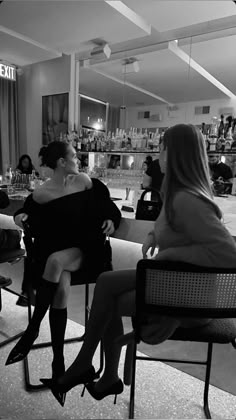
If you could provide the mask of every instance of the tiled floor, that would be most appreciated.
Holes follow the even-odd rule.
[[[125,387],[124,392],[118,397],[117,404],[113,404],[112,397],[108,397],[102,401],[98,402],[92,399],[87,392],[82,399],[80,395],[83,386],[76,387],[68,393],[64,409],[59,405],[49,391],[45,390],[38,392],[30,393],[25,391],[24,387],[22,362],[5,367],[5,361],[9,352],[13,346],[12,343],[0,349],[0,418],[11,419],[78,419],[84,418],[95,419],[99,418],[108,419],[128,418],[129,387]],[[156,419],[191,419],[204,418],[202,407],[203,384],[200,380],[164,364],[155,362],[138,362],[136,392],[135,418]],[[3,309],[0,315],[0,331],[15,332],[20,328],[24,328],[26,321],[26,310],[15,305],[16,297],[2,290],[3,300]],[[236,413],[236,397],[211,386],[209,399],[213,418],[222,419],[235,419]],[[48,376],[50,372],[51,354],[50,349],[33,350],[30,355],[30,364],[32,371],[32,381],[38,382],[38,378]],[[81,344],[66,345],[65,351],[67,366],[73,361]],[[67,337],[83,333],[83,326],[69,320],[67,330]],[[49,339],[47,316],[42,325],[39,341]],[[120,375],[122,379],[124,355],[122,354],[120,369]],[[98,355],[96,353],[93,364],[98,365]]]

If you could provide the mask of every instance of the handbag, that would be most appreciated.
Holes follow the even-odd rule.
[[[110,237],[108,236],[107,235],[104,244],[104,271],[113,271],[112,258],[112,248],[110,242]]]
[[[152,188],[151,188],[144,190],[144,191],[141,196],[137,203],[136,213],[135,218],[138,220],[146,220],[155,221],[159,215],[162,207],[162,202],[159,191],[156,190]],[[151,200],[144,200],[145,195],[151,191],[152,193],[152,191],[156,193],[157,201]]]

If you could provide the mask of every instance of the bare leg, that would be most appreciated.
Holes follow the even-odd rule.
[[[62,378],[60,378],[59,383],[65,385],[70,384],[73,379],[90,368],[92,363],[92,360],[98,344],[103,336],[108,325],[111,321],[117,310],[116,306],[116,299],[121,295],[134,289],[136,280],[136,270],[119,270],[117,271],[104,273],[98,278],[95,289],[89,321],[87,326],[85,339],[78,355],[73,363]],[[120,324],[116,323],[116,325],[113,334],[112,340],[120,334]],[[129,315],[133,315],[135,308],[129,305]],[[109,347],[108,340],[109,333],[107,339],[107,348]]]
[[[71,275],[69,271],[63,271],[61,274],[58,287],[56,292],[51,306],[56,309],[62,309],[67,307],[67,304],[69,296],[70,291]]]
[[[43,275],[42,277],[47,281],[55,283],[59,283],[61,275],[64,270],[72,272],[78,270],[82,263],[83,259],[83,255],[80,249],[76,248],[72,248],[59,251],[54,253],[49,256],[46,263]]]
[[[103,338],[103,342],[105,355],[105,368],[102,376],[96,384],[96,390],[100,392],[104,391],[108,387],[119,380],[118,372],[121,350],[122,347],[115,341],[116,338],[123,335],[123,325],[122,321],[121,316],[127,316],[134,315],[135,309],[135,290],[123,294],[118,297],[116,307],[117,313],[117,317],[113,317],[107,326],[104,332]],[[131,308],[134,308],[133,314]]]

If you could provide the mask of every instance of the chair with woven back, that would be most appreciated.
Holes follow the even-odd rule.
[[[137,265],[136,276],[136,314],[132,321],[134,329],[132,334],[127,334],[121,338],[123,344],[127,343],[126,356],[124,372],[124,381],[126,385],[131,385],[129,409],[129,418],[134,418],[135,385],[136,373],[136,361],[140,360],[195,364],[205,365],[206,369],[204,389],[204,410],[206,418],[211,418],[208,400],[213,344],[232,344],[236,349],[236,269],[213,268],[203,267],[181,262],[148,260],[140,260]],[[205,361],[196,360],[164,359],[137,355],[137,344],[141,341],[146,341],[142,338],[149,315],[154,316],[168,316],[176,318],[193,319],[208,318],[209,322],[205,325],[192,328],[177,328],[173,334],[167,339],[176,340],[208,343],[207,356]]]

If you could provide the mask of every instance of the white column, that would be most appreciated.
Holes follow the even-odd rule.
[[[75,99],[76,79],[76,68],[75,53],[70,54],[70,85],[69,98],[68,127],[69,131],[73,131],[75,124]]]
[[[79,83],[80,69],[80,65],[79,61],[76,61],[75,70],[75,126],[77,131],[79,132],[80,124],[80,104],[79,87]]]

